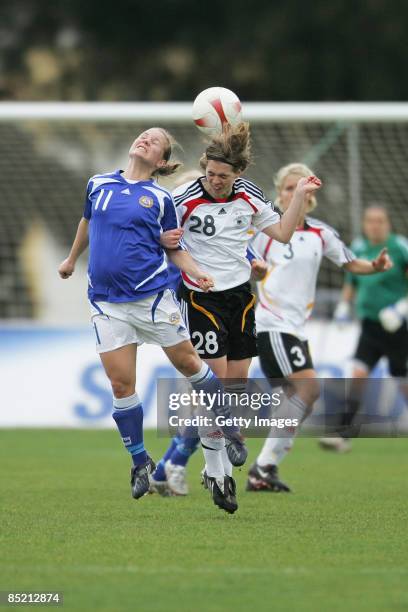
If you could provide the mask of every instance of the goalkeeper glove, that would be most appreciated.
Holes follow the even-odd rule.
[[[334,321],[339,324],[349,322],[351,319],[351,304],[347,301],[341,300],[337,305],[334,311],[333,316]]]
[[[382,325],[385,330],[390,333],[394,333],[403,325],[404,321],[408,315],[408,298],[403,298],[394,304],[390,306],[383,308],[379,313],[379,318]]]

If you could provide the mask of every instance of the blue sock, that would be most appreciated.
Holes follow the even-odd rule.
[[[157,464],[156,469],[153,475],[154,480],[161,481],[166,481],[166,476],[164,467],[165,463],[171,456],[174,450],[179,442],[181,438],[175,435],[171,441],[170,445],[161,460]]]
[[[208,365],[202,362],[202,366],[199,372],[188,378],[188,379],[192,386],[197,391],[203,391],[210,394],[215,397],[215,401],[212,410],[215,415],[227,418],[231,418],[231,408],[229,404],[225,404],[221,401],[224,391],[224,389],[219,379],[215,375]],[[239,427],[235,426],[226,426],[221,429],[226,433],[234,433],[239,431]]]
[[[190,458],[197,448],[200,441],[200,437],[185,437],[183,436],[171,455],[171,462],[176,465],[186,466],[186,465]]]
[[[125,446],[125,447],[131,455],[134,465],[141,465],[147,461],[147,454],[144,447],[143,440],[143,409],[137,394],[136,393],[131,396],[124,398],[114,398],[113,402],[114,408],[112,416],[115,421]]]

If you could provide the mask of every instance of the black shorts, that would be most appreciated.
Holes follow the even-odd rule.
[[[408,331],[406,323],[394,333],[387,332],[379,322],[374,321],[367,319],[363,319],[361,331],[358,344],[354,358],[367,366],[370,371],[382,357],[387,357],[389,362],[389,367],[391,376],[400,377],[405,377],[407,374],[408,350]]]
[[[272,331],[268,332],[259,332],[257,342],[261,368],[266,378],[271,379],[279,379],[288,377],[290,374],[308,369],[313,369],[313,364],[309,349],[308,341],[304,341],[291,334]]]
[[[181,310],[191,336],[192,342],[201,357],[207,359],[227,356],[228,360],[240,360],[252,357],[257,355],[256,340],[255,313],[254,309],[255,299],[248,282],[237,287],[218,292],[210,292],[206,293],[193,291],[182,285],[178,294],[181,304]]]

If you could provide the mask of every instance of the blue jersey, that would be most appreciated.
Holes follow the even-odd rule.
[[[112,173],[96,175],[89,180],[83,218],[89,220],[89,254],[88,277],[89,281],[88,296],[91,301],[124,302],[141,300],[162,290],[169,286],[167,262],[160,240],[161,232],[179,227],[178,220],[171,194],[152,180],[138,181],[130,184],[118,170]]]
[[[176,292],[177,292],[179,286],[182,278],[180,269],[174,264],[170,261],[168,263],[168,287],[172,289]]]

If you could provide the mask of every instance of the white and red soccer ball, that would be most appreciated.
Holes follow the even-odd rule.
[[[242,108],[240,100],[234,92],[222,87],[211,87],[201,92],[196,98],[193,104],[192,116],[197,127],[207,135],[210,136],[216,133],[221,133],[224,124],[236,125],[242,121]]]

